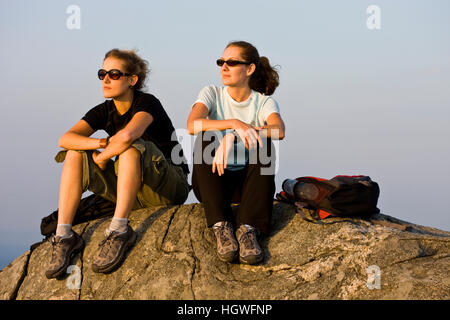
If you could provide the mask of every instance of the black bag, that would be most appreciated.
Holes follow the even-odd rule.
[[[74,218],[72,225],[78,224],[99,218],[113,215],[115,210],[115,203],[105,199],[98,195],[93,194],[81,199]],[[48,216],[44,217],[41,222],[41,234],[47,237],[51,236],[56,230],[58,218],[58,209]]]
[[[312,210],[314,219],[319,220],[334,216],[343,217],[350,217],[355,216],[364,217],[368,217],[381,212],[377,207],[377,203],[380,191],[378,184],[370,179],[370,177],[362,175],[354,176],[339,175],[329,180],[315,177],[302,177],[295,179],[288,179],[283,182],[283,191],[277,195],[277,200],[286,201],[296,204],[298,211],[305,209]],[[316,187],[312,197],[304,197],[300,191],[302,186],[309,183]]]

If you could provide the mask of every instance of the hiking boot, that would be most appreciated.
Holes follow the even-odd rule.
[[[246,264],[255,264],[263,260],[263,253],[261,248],[257,240],[258,233],[257,229],[251,226],[247,225],[241,225],[236,232],[236,234],[239,244],[240,249],[239,254],[240,262]]]
[[[231,223],[227,221],[223,221],[218,224],[214,225],[213,230],[216,237],[217,243],[217,253],[220,260],[224,262],[231,262],[237,258],[238,252],[238,244],[234,235],[233,227]]]
[[[52,252],[51,261],[48,268],[45,273],[45,274],[48,279],[60,277],[61,275],[65,273],[70,263],[73,256],[80,251],[84,246],[84,241],[76,232],[72,231],[71,237],[63,238],[59,236],[53,235],[51,239],[52,247]]]
[[[133,245],[136,240],[137,236],[134,230],[128,225],[127,228],[127,232],[119,233],[115,231],[110,232],[103,241],[99,244],[100,250],[92,265],[93,271],[99,273],[108,273],[116,269],[120,264],[124,258],[127,250]]]

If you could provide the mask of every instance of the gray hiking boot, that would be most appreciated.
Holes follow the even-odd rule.
[[[51,239],[52,247],[52,252],[51,261],[48,268],[45,273],[45,274],[48,279],[60,277],[61,275],[65,273],[70,263],[72,258],[77,252],[81,251],[84,245],[84,241],[76,232],[72,231],[73,232],[71,236],[67,238],[62,238],[58,236],[53,235]]]
[[[236,232],[236,234],[239,244],[240,249],[239,256],[241,263],[250,264],[255,264],[263,260],[263,252],[257,240],[258,233],[257,229],[251,226],[247,225],[241,225]]]
[[[136,240],[137,236],[134,230],[129,226],[127,226],[127,231],[123,233],[119,233],[114,231],[109,234],[99,245],[100,249],[98,254],[93,263],[92,266],[93,271],[99,273],[108,273],[112,271],[118,267],[122,261],[125,256],[126,251],[133,245]]]
[[[217,243],[217,252],[219,259],[225,262],[231,262],[237,258],[238,252],[238,244],[234,235],[233,227],[231,223],[227,221],[219,222],[219,225],[214,225],[213,230],[216,237]]]

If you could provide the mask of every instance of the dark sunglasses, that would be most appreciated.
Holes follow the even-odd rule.
[[[226,61],[222,59],[218,59],[216,62],[218,66],[222,67],[225,63],[230,67],[235,66],[240,64],[249,65],[252,63],[243,61],[235,60],[226,60]]]
[[[110,69],[112,70],[107,71],[103,69],[99,69],[101,70],[98,70],[98,78],[101,80],[103,80],[106,76],[108,74],[110,79],[115,80],[121,79],[119,78],[122,76],[128,76],[132,75],[128,73],[123,73],[119,70],[115,69]]]

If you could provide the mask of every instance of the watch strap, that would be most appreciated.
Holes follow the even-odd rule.
[[[109,140],[109,136],[108,138],[104,138],[100,139],[100,148],[106,148],[107,144],[108,146]]]

